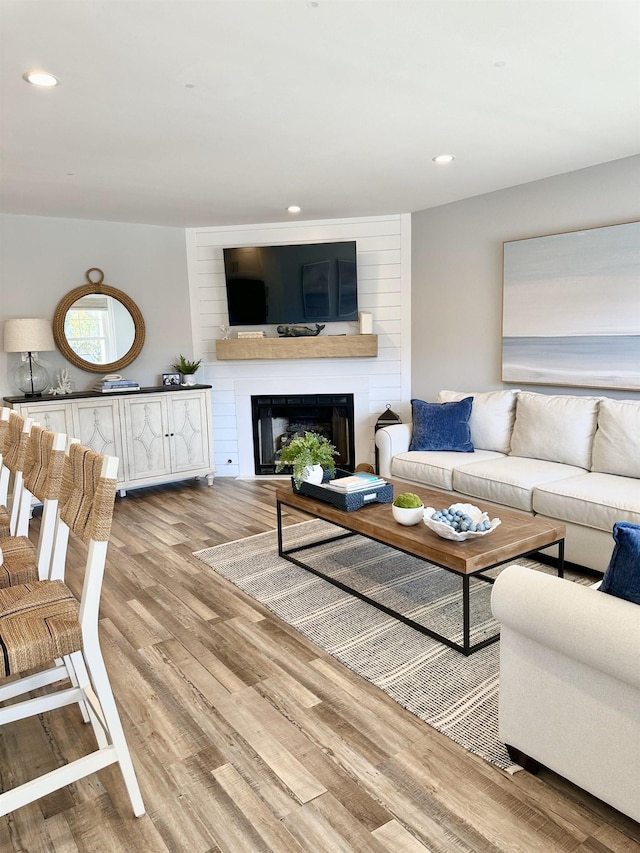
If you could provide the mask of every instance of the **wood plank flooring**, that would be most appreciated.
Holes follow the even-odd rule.
[[[134,819],[118,771],[112,767],[0,819],[0,852],[105,853],[109,851],[275,853],[419,853],[629,853],[640,850],[640,826],[547,770],[536,778],[522,771],[511,776],[469,754],[345,668],[191,556],[193,551],[275,528],[274,480],[242,481],[219,478],[211,489],[198,481],[134,491],[117,501],[101,609],[101,643],[148,812],[142,819]],[[91,749],[93,738],[75,706],[0,729],[0,784],[8,787]],[[77,592],[81,586],[81,548],[71,547],[68,583]]]

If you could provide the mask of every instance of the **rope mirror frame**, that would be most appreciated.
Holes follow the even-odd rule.
[[[132,363],[139,355],[144,344],[146,332],[143,316],[135,302],[121,290],[104,283],[104,272],[98,268],[89,268],[84,275],[89,283],[73,289],[62,298],[55,309],[52,327],[55,342],[65,359],[76,367],[88,372],[102,374],[114,373]],[[132,346],[119,360],[102,364],[87,361],[76,354],[67,341],[64,331],[65,318],[68,311],[75,302],[85,295],[100,294],[112,297],[122,304],[129,312],[133,320],[135,332]],[[96,281],[91,275],[96,273]]]

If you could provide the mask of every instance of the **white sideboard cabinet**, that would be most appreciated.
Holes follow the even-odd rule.
[[[133,392],[101,394],[92,392],[34,398],[6,397],[5,402],[21,414],[51,430],[63,432],[98,452],[119,457],[118,488],[123,496],[127,489],[203,476],[211,486],[214,478],[212,444],[210,386],[198,385],[187,389],[166,387],[146,388]]]

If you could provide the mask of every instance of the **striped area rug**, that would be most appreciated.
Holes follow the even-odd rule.
[[[278,556],[275,530],[194,553],[197,557],[360,676],[377,686],[405,708],[471,752],[507,771],[517,770],[498,737],[499,642],[465,657]],[[305,550],[301,558],[324,572],[453,639],[461,641],[462,609],[462,584],[459,576],[359,536]],[[498,627],[490,612],[490,583],[471,581],[472,643],[497,631]],[[284,528],[285,548],[341,533],[340,529],[318,519]],[[524,564],[547,572],[552,570],[531,560],[520,560]]]

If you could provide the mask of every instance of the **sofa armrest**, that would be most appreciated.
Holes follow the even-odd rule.
[[[521,566],[515,565],[507,568],[497,578],[492,591],[491,606],[495,618],[513,631],[539,644],[620,680],[636,688],[640,688],[640,606],[588,587]]]
[[[378,430],[375,434],[375,443],[378,450],[378,472],[383,477],[391,477],[391,463],[393,456],[408,451],[411,440],[412,432],[412,423],[407,424],[395,424]]]

